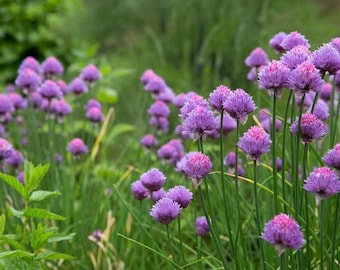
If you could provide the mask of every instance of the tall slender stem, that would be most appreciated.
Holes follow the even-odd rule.
[[[254,190],[255,208],[256,219],[257,225],[258,234],[260,237],[261,233],[261,226],[259,210],[259,206],[257,192],[257,166],[256,161],[255,159],[253,163],[254,173]],[[260,238],[259,244],[260,246],[261,258],[263,266],[262,270],[263,269],[266,269],[265,258],[265,256],[263,246],[261,239]]]
[[[276,136],[275,137],[276,131],[276,100],[277,100],[275,92],[274,91],[273,100],[272,118],[271,129],[271,137],[272,145],[271,143],[272,149],[272,161],[273,183],[274,199],[274,203],[275,215],[278,214],[279,210],[278,204],[277,175],[277,171],[276,152],[276,140],[275,142]]]
[[[335,215],[334,224],[333,237],[332,246],[331,261],[330,270],[333,270],[334,268],[335,263],[336,265],[335,258],[335,252],[337,248],[336,243],[336,241],[338,233],[338,229],[339,221],[338,216],[340,204],[340,194],[337,194],[336,202]]]
[[[167,233],[168,241],[170,248],[172,256],[173,261],[176,263],[174,251],[171,240],[169,226],[167,223],[166,228]]]
[[[236,131],[236,135],[235,154],[235,199],[237,210],[237,223],[241,222],[240,221],[240,209],[239,194],[239,190],[238,167],[238,145],[237,145],[239,138],[239,128],[240,124],[238,120],[237,121]]]
[[[178,220],[178,231],[179,235],[180,247],[181,250],[183,263],[185,264],[186,260],[185,259],[183,245],[182,237],[181,228],[181,216],[180,214],[177,220]]]
[[[305,190],[305,211],[306,211],[305,215],[306,225],[306,242],[307,252],[306,257],[307,269],[310,269],[310,248],[309,231],[310,227],[309,222],[309,214],[308,209],[309,205],[308,196],[307,192]],[[303,179],[306,179],[307,177],[307,167],[308,151],[309,145],[307,144],[304,145],[303,162]]]
[[[323,202],[321,202],[320,205],[320,214],[319,212],[320,218],[320,229],[319,233],[320,245],[320,270],[323,270],[323,260],[324,240],[323,234],[324,228],[324,211]]]

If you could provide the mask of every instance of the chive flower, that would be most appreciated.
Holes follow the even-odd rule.
[[[171,223],[171,222],[179,217],[181,210],[180,204],[179,204],[171,199],[166,197],[164,197],[157,201],[153,206],[150,212],[150,214],[154,219],[162,224],[167,225]]]

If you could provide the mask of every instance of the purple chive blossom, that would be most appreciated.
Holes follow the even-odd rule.
[[[171,199],[166,197],[164,197],[156,202],[153,206],[150,212],[150,214],[154,219],[162,224],[167,225],[171,223],[171,222],[179,217],[181,210],[181,208],[179,204]]]
[[[43,99],[41,95],[37,92],[32,92],[29,96],[29,103],[32,104],[32,105],[35,109],[40,108],[43,102]]]
[[[52,77],[56,75],[62,75],[64,71],[64,69],[62,65],[59,60],[55,57],[53,56],[51,56],[49,57],[43,61],[41,65],[42,73],[48,78]]]
[[[148,69],[144,71],[140,78],[141,83],[144,85],[146,85],[153,77],[157,76],[155,72],[151,69]]]
[[[236,164],[236,155],[234,151],[229,152],[225,157],[224,156],[223,162],[225,166],[234,168]],[[242,161],[239,157],[238,159],[238,162],[239,164],[243,162]]]
[[[241,124],[245,124],[247,120],[248,116],[248,114],[252,113],[255,109],[255,104],[251,96],[246,92],[242,89],[236,89],[235,91],[231,92],[228,96],[226,100],[223,104],[225,110],[230,116],[238,121],[240,121]]]
[[[333,149],[328,150],[328,151],[323,157],[323,161],[324,161],[326,165],[339,171],[340,171],[340,143],[338,144],[336,144]]]
[[[274,246],[280,257],[287,248],[295,250],[299,249],[304,245],[305,241],[300,227],[296,221],[286,214],[280,213],[282,214],[277,215],[271,220],[267,223],[265,225],[263,233],[261,234],[261,238],[265,240]]]
[[[305,181],[303,188],[309,192],[315,193],[316,205],[319,205],[323,199],[331,196],[340,192],[340,182],[336,173],[327,167],[322,167],[320,168],[316,168],[313,170]]]
[[[214,91],[210,93],[209,97],[209,101],[213,108],[217,110],[218,112],[222,112],[223,110],[223,104],[227,97],[230,93],[231,91],[227,86],[221,85],[214,90]]]
[[[331,40],[331,44],[336,48],[339,53],[340,53],[340,37],[336,37]]]
[[[86,110],[88,110],[93,107],[100,109],[102,109],[101,103],[95,99],[89,99],[86,106]]]
[[[269,65],[262,68],[258,75],[258,79],[259,87],[265,89],[267,89],[270,95],[275,95],[279,98],[280,98],[282,94],[281,93],[283,88],[287,87],[290,71],[290,69],[280,61],[273,60]]]
[[[179,116],[184,120],[187,118],[191,111],[197,107],[198,106],[204,107],[208,109],[209,108],[209,104],[208,101],[201,96],[196,94],[194,94],[189,98],[188,98],[186,102],[184,104],[180,109],[180,113]]]
[[[249,67],[254,67],[258,68],[258,67],[267,65],[269,62],[268,56],[267,55],[263,49],[258,47],[259,48],[255,48],[245,60],[245,65]]]
[[[5,139],[1,138],[0,139],[0,163],[5,160],[9,158],[10,158],[11,154],[12,156],[13,149],[12,145]]]
[[[55,99],[59,99],[62,98],[62,93],[59,87],[54,81],[50,80],[45,80],[42,85],[39,87],[38,92],[42,97],[50,101],[55,98]]]
[[[9,114],[13,112],[14,111],[14,107],[11,101],[11,100],[7,94],[4,94],[0,93],[0,122],[4,122],[5,118],[6,118],[6,114]]]
[[[336,74],[336,73],[340,68],[340,54],[332,45],[328,43],[329,44],[325,44],[317,50],[312,53],[311,60],[315,67],[319,69],[322,75],[322,76],[327,72],[332,75]]]
[[[179,93],[179,94],[175,96],[172,103],[173,103],[173,105],[179,109],[184,105],[187,100],[187,95],[184,93]]]
[[[261,128],[257,126],[254,126],[249,128],[239,140],[237,144],[240,149],[247,154],[247,155],[249,159],[259,161],[261,155],[264,154],[269,151],[270,146],[271,142],[269,134],[267,133]]]
[[[326,102],[330,102],[331,100],[332,93],[333,89],[332,88],[332,84],[327,82],[325,82],[321,88],[319,92],[319,97]]]
[[[168,87],[166,87],[165,90],[158,95],[157,99],[162,101],[166,103],[167,104],[173,103],[174,98],[175,100],[175,95],[172,89]]]
[[[165,117],[158,117],[152,116],[149,121],[149,125],[154,127],[159,131],[167,132],[169,129],[169,122],[167,118]]]
[[[10,156],[4,161],[12,167],[12,168],[17,169],[18,169],[21,164],[23,164],[25,159],[22,153],[17,150],[15,150],[13,149]]]
[[[173,139],[163,145],[157,150],[157,154],[160,159],[171,162],[171,163],[175,164],[180,160],[183,155],[183,152],[184,148],[180,140],[176,139]]]
[[[273,118],[269,117],[265,119],[260,121],[260,123],[262,127],[267,133],[271,133],[272,131],[272,119]],[[278,131],[281,129],[282,125],[282,121],[278,119],[275,119],[275,130]]]
[[[249,71],[247,75],[247,79],[250,81],[256,81],[257,79],[257,77],[258,69],[254,67],[252,67]],[[260,70],[262,67],[259,68],[259,69]]]
[[[39,75],[34,71],[30,69],[25,69],[20,72],[15,80],[15,85],[19,88],[26,94],[27,94],[36,90],[40,84],[41,83],[41,79]]]
[[[68,145],[67,150],[76,158],[80,157],[82,155],[87,153],[88,151],[87,147],[84,143],[80,138],[73,138]]]
[[[190,190],[183,186],[175,186],[167,191],[166,196],[179,204],[183,209],[187,207],[189,205],[193,198],[193,194]]]
[[[59,87],[64,97],[68,92],[68,89],[67,84],[62,80],[60,79],[56,81],[56,83]]]
[[[284,40],[287,35],[287,34],[283,32],[279,32],[270,39],[269,43],[272,48],[274,48],[274,49],[277,53],[281,53],[285,52],[285,50],[281,45],[282,41]]]
[[[20,94],[16,93],[9,93],[7,94],[11,101],[15,109],[25,109],[27,106],[27,100],[23,98]]]
[[[88,239],[94,242],[99,242],[106,239],[106,237],[104,233],[100,230],[94,230],[91,235],[88,236]]]
[[[78,95],[89,92],[88,91],[88,89],[84,81],[84,80],[79,77],[76,77],[70,82],[68,86],[68,90],[69,92],[73,92],[76,95]]]
[[[313,113],[316,116],[321,120],[324,121],[329,118],[330,113],[329,112],[329,107],[326,102],[321,99],[318,99],[315,105]],[[309,111],[311,111],[311,106],[310,109]]]
[[[202,178],[206,176],[211,171],[212,167],[212,162],[211,162],[209,157],[206,155],[200,152],[189,152],[183,157],[185,158],[182,162],[182,166],[181,168],[187,177],[191,178],[193,183],[196,188],[201,184],[202,180]]]
[[[166,197],[166,192],[163,187],[162,188],[156,191],[152,192],[152,194],[151,194],[148,196],[154,203],[163,198]],[[151,195],[151,197],[149,196]]]
[[[209,225],[205,216],[200,216],[196,218],[195,222],[195,226],[196,234],[199,236],[203,236],[201,237],[207,236],[210,232],[210,230]]]
[[[223,117],[222,130],[223,128],[223,135],[226,136],[231,132],[236,129],[237,124],[235,119],[231,117],[227,114],[226,113]],[[219,115],[215,117],[216,127],[216,129],[218,136],[220,132],[220,123],[221,115]]]
[[[157,117],[165,117],[165,118],[169,116],[170,112],[170,110],[167,104],[164,102],[160,100],[157,100],[149,107],[148,111],[147,111],[149,115]]]
[[[290,33],[282,40],[281,44],[280,44],[285,51],[288,51],[297,46],[302,45],[308,47],[306,48],[310,48],[310,45],[307,39],[300,33],[296,31]]]
[[[282,167],[282,161],[278,156],[276,159],[276,163],[277,171],[281,171]],[[271,164],[272,166],[272,161]]]
[[[70,114],[72,112],[72,108],[71,107],[65,100],[61,99],[62,100],[53,100],[50,105],[50,107],[51,113],[56,114],[58,117],[59,123],[63,123],[65,116]]]
[[[39,62],[33,57],[32,56],[28,56],[22,61],[19,67],[19,73],[25,69],[30,69],[34,71],[38,74],[39,74],[41,70]]]
[[[131,184],[131,191],[133,195],[136,200],[141,200],[145,199],[148,195],[149,194],[148,189],[147,190],[139,179]]]
[[[308,47],[307,47],[303,45],[299,45],[293,48],[289,51],[282,55],[280,59],[284,65],[285,64],[289,69],[293,70],[294,69],[300,64],[305,61],[310,57],[311,53]]]
[[[147,134],[143,136],[140,141],[140,144],[147,149],[150,149],[156,147],[158,145],[158,141],[154,135],[152,134]]]
[[[312,106],[316,93],[314,92],[308,92],[305,94],[305,98],[303,99],[303,96],[298,95],[295,97],[295,101],[298,106],[303,106],[304,109],[308,109],[311,105]],[[302,105],[302,100],[303,100],[303,104]]]
[[[183,124],[184,126],[184,131],[182,132],[187,132],[191,137],[194,140],[201,138],[205,140],[207,136],[213,133],[216,129],[217,128],[215,119],[213,114],[211,110],[208,108],[201,106],[197,106],[197,107],[193,109],[185,119]]]
[[[167,87],[165,82],[164,79],[157,75],[155,75],[146,83],[144,87],[146,91],[150,92],[151,93],[153,97],[158,97],[158,96],[161,92],[165,91],[166,86]]]
[[[87,65],[82,71],[80,75],[80,78],[84,80],[86,82],[90,84],[90,85],[97,81],[101,78],[101,76],[100,72],[96,66],[92,64]]]
[[[86,113],[86,118],[93,123],[98,123],[103,121],[104,117],[102,112],[101,109],[100,109],[93,107],[94,108],[90,108]]]
[[[190,138],[190,134],[186,132],[185,133],[185,128],[183,124],[184,123],[181,123],[177,125],[175,129],[175,134],[177,135],[184,141]]]
[[[150,192],[156,191],[163,187],[164,184],[166,180],[166,178],[162,172],[156,168],[153,168],[149,170],[141,175],[140,179],[145,188],[147,188]]]
[[[301,96],[309,91],[319,92],[322,87],[323,87],[324,83],[323,79],[321,79],[320,74],[317,68],[311,62],[307,60],[300,64],[290,73],[289,80],[289,88],[295,91],[296,96]]]
[[[309,143],[316,139],[320,139],[325,135],[326,135],[328,131],[327,127],[318,117],[313,114],[309,113],[311,112],[307,112],[303,114],[302,113],[301,120],[300,128],[301,138],[302,142],[307,143]],[[298,134],[298,127],[299,119],[296,119],[291,126],[290,129],[293,134],[296,135]]]

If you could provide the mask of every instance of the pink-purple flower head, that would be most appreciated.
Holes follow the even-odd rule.
[[[210,232],[210,230],[209,225],[205,216],[200,216],[196,218],[195,223],[195,230],[197,235],[202,237],[207,236]]]
[[[319,69],[322,76],[327,72],[331,75],[334,75],[340,68],[340,53],[329,43],[322,46],[317,50],[312,53],[311,60],[314,65]]]
[[[157,168],[153,168],[144,173],[140,176],[140,179],[145,188],[147,188],[150,192],[156,191],[163,187],[166,180],[166,178],[162,172],[158,169]]]
[[[25,94],[29,94],[31,92],[36,91],[39,86],[41,82],[41,79],[39,75],[34,71],[28,68],[24,69],[20,72],[15,80],[15,85],[22,90]]]
[[[56,83],[59,87],[64,97],[68,92],[68,87],[64,80],[59,79],[59,80],[56,81]]]
[[[240,149],[247,154],[248,158],[252,160],[259,161],[261,155],[262,155],[268,152],[270,148],[271,142],[269,134],[267,133],[261,128],[257,126],[252,126],[244,134],[239,140],[237,144]]]
[[[328,119],[330,115],[329,111],[329,107],[326,102],[321,99],[318,99],[315,105],[313,113],[316,116],[321,120],[324,121]],[[312,105],[309,110],[310,112],[312,108]]]
[[[167,118],[165,117],[158,117],[152,116],[149,121],[149,125],[156,128],[158,132],[168,132],[169,128],[169,122]]]
[[[288,86],[288,82],[290,71],[290,69],[280,61],[273,60],[269,65],[262,68],[258,75],[258,79],[259,85],[260,88],[267,89],[270,95],[274,95],[280,98],[281,96],[282,89]]]
[[[304,237],[301,231],[301,229],[297,222],[292,218],[286,214],[282,213],[277,215],[271,220],[267,223],[265,225],[263,233],[261,234],[261,238],[265,240],[271,244],[275,246],[276,251],[277,251],[279,256],[281,256],[283,252],[287,249],[297,250],[302,248],[305,243]]]
[[[152,200],[154,203],[163,198],[166,197],[166,192],[163,187],[162,188],[158,190],[151,193],[149,193],[148,198]]]
[[[164,102],[160,100],[156,100],[149,108],[148,111],[147,111],[149,115],[156,117],[163,117],[167,118],[169,115],[170,114],[170,110],[167,104]]]
[[[43,97],[37,92],[32,92],[29,96],[29,102],[33,107],[33,108],[37,109],[40,108],[43,102]]]
[[[324,161],[326,165],[337,170],[338,171],[340,171],[340,143],[337,144],[333,147],[335,148],[330,149],[323,157],[323,161]]]
[[[301,118],[300,129],[300,137],[303,143],[309,143],[313,141],[313,140],[320,139],[325,135],[327,134],[328,130],[327,126],[316,116],[315,115],[310,113],[311,112],[307,112],[303,114],[302,114]],[[297,136],[298,132],[299,119],[296,119],[291,126],[290,129],[293,134]]]
[[[102,113],[101,109],[100,109],[93,107],[88,110],[87,110],[86,114],[86,118],[93,123],[99,123],[103,121],[104,119],[103,113]]]
[[[182,157],[184,148],[180,140],[176,139],[173,139],[163,145],[157,150],[157,154],[159,158],[163,160],[168,161],[175,165]]]
[[[92,64],[89,64],[83,69],[80,75],[80,78],[84,81],[90,85],[97,81],[101,78],[101,76],[100,72],[96,66]]]
[[[152,95],[152,96],[156,98],[161,92],[165,91],[165,89],[167,86],[163,78],[158,75],[154,75],[156,76],[151,77],[145,85],[144,87],[146,91],[150,92]]]
[[[175,95],[173,91],[170,87],[167,86],[164,90],[165,91],[160,92],[157,98],[157,99],[162,101],[166,103],[167,104],[172,104],[174,99],[175,99]]]
[[[87,153],[88,152],[88,148],[87,147],[84,143],[82,139],[78,138],[73,138],[69,143],[67,149],[75,158],[79,158],[82,155]]]
[[[23,155],[20,151],[13,149],[12,149],[11,153],[7,159],[4,161],[8,164],[13,168],[17,170],[18,169],[20,165],[24,163],[25,159]]]
[[[187,94],[185,93],[179,93],[179,94],[175,96],[172,103],[173,103],[173,105],[179,109],[184,105],[187,100]]]
[[[193,198],[193,193],[187,188],[183,186],[179,185],[172,188],[167,191],[166,196],[167,197],[178,203],[181,207],[183,209],[189,206],[189,205]]]
[[[63,99],[59,100],[53,100],[50,105],[50,109],[51,113],[55,114],[59,117],[58,118],[59,123],[63,123],[65,116],[70,114],[72,111],[72,109],[68,102]]]
[[[140,80],[143,85],[145,85],[154,77],[158,75],[151,69],[148,69],[144,71],[140,78]]]
[[[260,121],[260,123],[262,127],[266,132],[270,134],[272,131],[272,122],[273,122],[271,117],[269,117],[265,119]],[[275,130],[279,132],[282,126],[282,121],[279,119],[275,119]]]
[[[27,101],[23,96],[19,94],[14,92],[15,93],[9,93],[7,94],[13,105],[16,110],[21,109],[26,109],[27,107]]]
[[[196,188],[201,184],[202,180],[205,176],[209,174],[212,168],[212,163],[209,157],[206,155],[200,152],[190,152],[185,155],[183,161],[182,159],[181,169],[187,177],[191,178],[193,183]]]
[[[223,121],[222,126],[223,131],[222,131],[224,136],[226,136],[231,132],[236,129],[237,125],[236,120],[228,115],[229,114],[225,114],[223,117]],[[215,117],[216,127],[217,127],[218,135],[220,132],[220,125],[221,115],[219,115]]]
[[[324,83],[323,79],[321,79],[319,70],[315,67],[313,63],[307,60],[298,65],[295,69],[291,71],[289,78],[289,88],[293,90],[297,96],[301,96],[306,93],[310,91],[319,92],[322,87],[323,87]]]
[[[14,107],[12,102],[8,95],[6,94],[0,93],[0,122],[3,122],[5,119],[6,114],[9,114],[13,112],[14,111]]]
[[[43,75],[47,78],[49,78],[53,77],[57,75],[62,75],[64,71],[63,65],[61,63],[56,57],[52,56],[50,56],[42,62],[41,67]]]
[[[321,88],[319,92],[319,95],[320,99],[324,100],[326,102],[330,102],[331,100],[332,93],[333,89],[332,88],[332,84],[327,82],[325,82]]]
[[[284,40],[287,35],[285,32],[280,32],[276,34],[269,40],[269,42],[270,46],[276,51],[274,52],[281,53],[285,52],[285,50],[281,45],[282,41]]]
[[[5,139],[4,138],[0,138],[0,162],[1,162],[9,158],[12,154],[13,148],[11,144]]]
[[[150,149],[156,147],[158,145],[158,141],[156,137],[152,134],[147,134],[143,136],[140,141],[140,144],[147,149]]]
[[[260,66],[264,66],[268,64],[270,62],[266,53],[262,48],[258,47],[259,48],[255,48],[245,60],[245,65],[249,67],[254,67],[259,68]]]
[[[171,222],[179,217],[181,210],[181,208],[179,204],[171,199],[166,197],[164,197],[156,202],[153,206],[150,212],[150,214],[154,219],[162,224],[167,225],[171,223]]]
[[[340,37],[336,37],[331,40],[331,44],[336,48],[339,53],[340,53]]]
[[[50,101],[53,99],[61,99],[63,95],[58,85],[53,81],[48,79],[49,80],[45,80],[42,85],[38,88],[38,93],[44,98]]]
[[[193,94],[189,99],[187,95],[187,100],[181,108],[180,107],[180,112],[179,116],[184,120],[186,119],[192,110],[199,106],[207,108],[209,108],[209,104],[208,101],[201,96],[197,94]]]
[[[313,170],[305,181],[303,188],[309,192],[315,193],[316,205],[319,205],[323,199],[331,196],[340,192],[340,182],[336,173],[327,167],[323,167],[319,168],[316,168]]]
[[[39,62],[33,57],[32,56],[28,56],[22,61],[19,67],[18,73],[19,71],[19,73],[25,69],[30,69],[34,71],[38,74],[40,73],[41,69]]]
[[[81,77],[76,77],[70,82],[68,86],[68,90],[69,92],[73,92],[76,95],[78,95],[89,92],[88,91],[88,88],[86,84],[83,79],[79,78]]]
[[[286,37],[282,40],[281,44],[280,44],[285,51],[288,51],[297,46],[302,45],[308,47],[306,48],[310,48],[310,45],[308,41],[305,37],[305,36],[300,33],[296,31],[295,31],[286,35]]]
[[[190,134],[191,138],[194,140],[201,138],[205,140],[207,136],[211,135],[218,127],[216,122],[212,111],[208,108],[201,106],[197,106],[197,107],[193,109],[185,119],[183,124],[184,126],[184,130],[183,132]]]
[[[147,188],[145,188],[141,181],[142,180],[136,180],[138,181],[134,181],[131,185],[131,191],[133,195],[136,200],[142,200],[146,198],[148,196],[149,192]]]
[[[224,85],[219,85],[214,91],[210,93],[209,97],[209,101],[213,108],[217,110],[218,112],[222,112],[224,108],[223,109],[223,104],[230,93],[231,91],[228,87]]]
[[[86,110],[88,110],[93,107],[100,109],[102,109],[102,105],[101,104],[98,100],[94,99],[89,99],[86,106]]]
[[[248,114],[252,113],[255,109],[255,104],[251,96],[246,92],[242,89],[235,89],[237,90],[231,92],[228,96],[226,100],[223,104],[224,109],[230,116],[238,121],[242,124],[245,124],[248,118]]]
[[[280,60],[281,60],[283,64],[285,64],[288,68],[292,70],[296,68],[298,65],[307,60],[311,55],[309,48],[303,45],[298,45],[287,52],[281,56]]]

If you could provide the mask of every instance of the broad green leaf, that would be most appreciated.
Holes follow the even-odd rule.
[[[31,248],[32,247],[34,251],[36,251],[44,247],[48,240],[48,239],[54,235],[54,231],[47,231],[46,228],[39,223],[37,227],[37,228],[32,231],[30,240],[31,244]]]
[[[43,165],[39,165],[35,167],[34,167],[32,163],[26,161],[25,164],[25,183],[27,187],[28,193],[30,193],[36,189],[37,189],[40,184],[40,183],[47,172],[50,166],[49,164]]]
[[[22,218],[24,216],[24,212],[22,211],[17,210],[11,207],[10,206],[10,211],[13,215],[14,216],[20,218]]]
[[[2,173],[0,173],[0,177],[9,185],[20,194],[23,198],[27,199],[27,192],[25,188],[22,184],[16,177]]]
[[[6,222],[6,218],[5,214],[2,214],[0,217],[0,235],[2,235],[4,231]]]
[[[38,261],[34,261],[33,258],[31,260],[27,260],[27,258],[6,258],[4,259],[0,259],[0,269],[3,270],[28,270],[44,270]]]
[[[30,208],[24,212],[24,216],[34,218],[48,219],[59,220],[65,220],[65,217],[61,216],[57,214],[55,214],[44,209],[36,208]]]
[[[35,254],[31,253],[21,250],[13,250],[15,251],[10,251],[0,252],[0,259],[7,258],[18,258],[29,257],[33,257],[34,255]]]
[[[114,104],[116,103],[118,99],[118,95],[116,91],[113,89],[108,88],[106,89],[102,89],[98,91],[96,97],[100,102],[108,104]]]
[[[124,68],[116,68],[118,69],[114,69],[110,74],[111,77],[116,78],[117,78],[129,75],[133,73],[134,73],[135,70],[134,69]]]
[[[54,192],[41,190],[35,190],[37,191],[33,191],[30,196],[29,201],[41,201],[49,197],[56,196],[62,195],[61,194],[61,193],[57,191],[52,191]]]
[[[71,233],[67,235],[55,235],[49,238],[48,241],[50,243],[62,241],[68,240],[72,240],[73,238],[76,234],[77,233]]]
[[[62,259],[68,259],[66,260],[74,259],[74,257],[70,255],[64,253],[60,253],[51,251],[44,251],[40,253],[35,257],[35,260],[45,260]]]
[[[23,250],[26,248],[21,244],[20,244],[18,240],[19,240],[18,235],[14,234],[8,234],[0,236],[0,239],[9,245],[14,249],[19,250]]]

